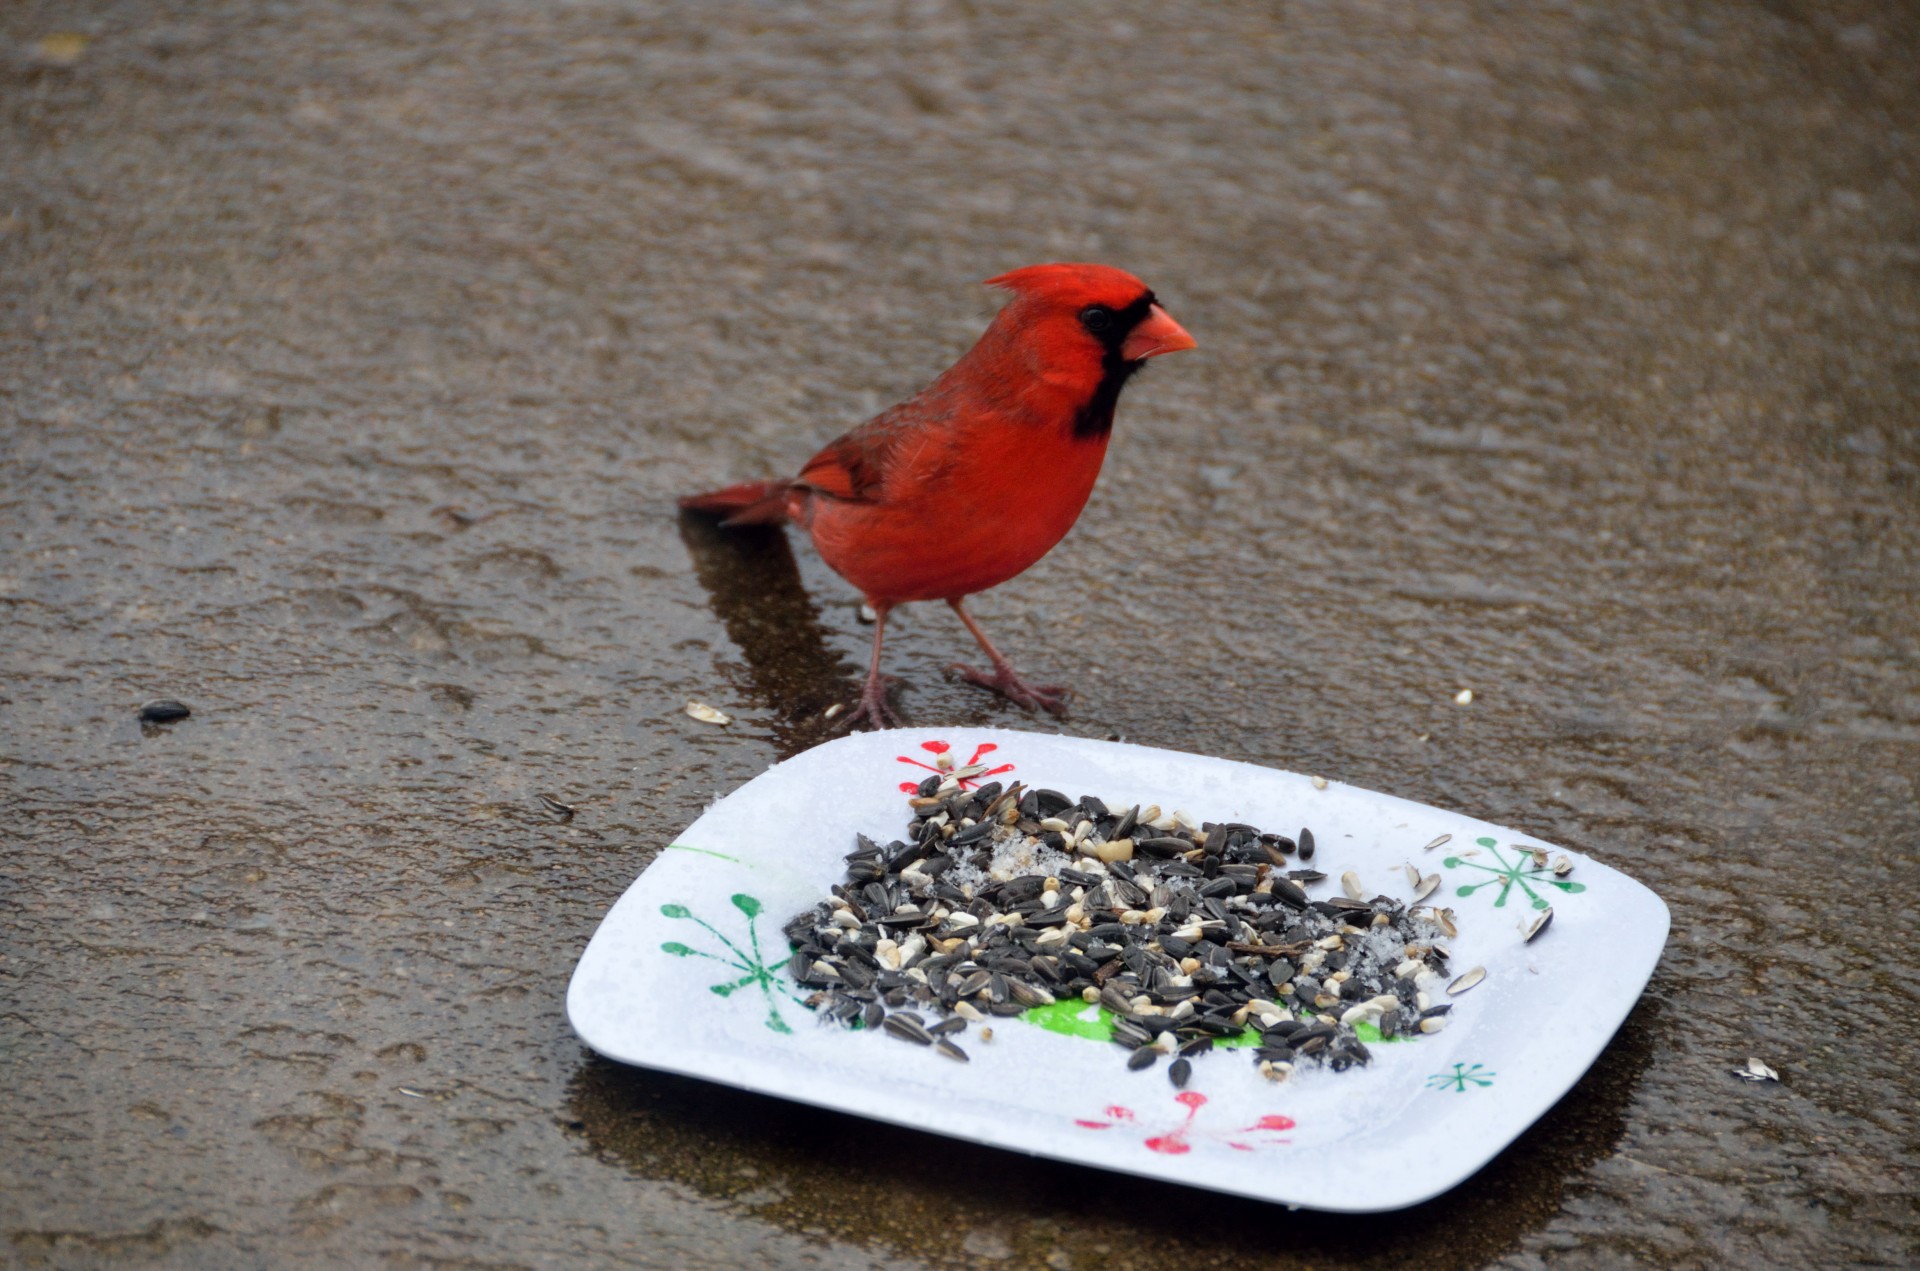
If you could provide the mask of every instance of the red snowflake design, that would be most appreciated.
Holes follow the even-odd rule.
[[[934,762],[930,763],[905,755],[897,757],[899,761],[944,777],[957,771],[981,766],[983,757],[998,749],[995,743],[980,743],[965,764],[956,764],[949,743],[943,740],[934,740],[921,743],[921,749],[934,756]],[[1015,764],[1005,763],[957,779],[962,790],[971,790],[984,783],[986,779],[1014,770]],[[900,790],[905,793],[915,793],[919,783],[914,781],[900,782]]]
[[[1195,1124],[1200,1110],[1209,1102],[1206,1095],[1192,1091],[1183,1091],[1174,1096],[1175,1102],[1186,1107],[1184,1118],[1157,1133],[1152,1133],[1143,1141],[1149,1150],[1168,1155],[1180,1155],[1190,1152],[1194,1135],[1217,1142],[1239,1151],[1252,1151],[1289,1142],[1285,1137],[1273,1137],[1295,1127],[1296,1123],[1285,1115],[1267,1114],[1251,1125],[1231,1130],[1197,1129]],[[1119,1105],[1111,1105],[1103,1110],[1107,1120],[1076,1119],[1075,1124],[1085,1129],[1102,1130],[1115,1128],[1146,1129],[1132,1109]]]

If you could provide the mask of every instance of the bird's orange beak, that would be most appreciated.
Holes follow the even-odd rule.
[[[1121,356],[1124,361],[1136,361],[1167,353],[1196,348],[1196,342],[1160,305],[1154,304],[1149,307],[1148,316],[1134,328],[1122,345]]]

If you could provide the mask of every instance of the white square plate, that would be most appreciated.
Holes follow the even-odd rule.
[[[1061,736],[979,728],[852,734],[780,763],[713,806],[633,882],[596,931],[568,987],[568,1018],[584,1042],[608,1057],[1011,1150],[1293,1205],[1350,1213],[1392,1210],[1428,1199],[1465,1180],[1553,1105],[1595,1060],[1645,987],[1670,927],[1667,906],[1642,884],[1577,854],[1566,878],[1536,867],[1526,849],[1564,850],[1466,816],[1339,784],[1216,758]],[[1369,894],[1409,897],[1406,862],[1443,879],[1429,903],[1453,908],[1458,926],[1451,966],[1487,968],[1486,981],[1457,999],[1448,1028],[1434,1035],[1372,1046],[1373,1062],[1341,1073],[1305,1064],[1284,1084],[1264,1080],[1245,1049],[1197,1055],[1188,1088],[1175,1090],[1163,1065],[1132,1073],[1119,1046],[1002,1018],[984,1043],[977,1026],[958,1039],[972,1058],[963,1065],[887,1035],[826,1024],[801,1003],[808,993],[789,979],[783,925],[841,880],[857,831],[883,843],[904,837],[909,814],[904,790],[933,771],[976,763],[992,769],[978,777],[1098,796],[1114,807],[1153,803],[1198,820],[1243,822],[1290,835],[1307,826],[1317,837],[1316,869],[1357,872]],[[1549,902],[1555,918],[1530,946],[1520,930]]]

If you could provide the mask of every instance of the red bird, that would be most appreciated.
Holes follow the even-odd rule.
[[[901,603],[943,599],[971,632],[994,667],[991,675],[959,663],[950,669],[1022,706],[1064,716],[1067,689],[1023,681],[965,608],[964,600],[1024,572],[1060,540],[1079,516],[1100,471],[1120,391],[1148,358],[1196,346],[1134,275],[1103,265],[1055,263],[1016,269],[986,282],[1013,294],[972,349],[929,387],[827,445],[790,480],[755,481],[680,500],[681,508],[724,515],[728,525],[796,523],[808,530],[823,560],[864,594],[878,617],[866,687],[850,720],[884,728],[898,723],[886,700],[880,652],[888,612]]]

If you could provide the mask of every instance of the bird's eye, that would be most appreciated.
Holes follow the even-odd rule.
[[[1097,335],[1105,332],[1111,328],[1114,316],[1112,311],[1104,306],[1094,305],[1082,310],[1079,316],[1081,323],[1088,331]]]

